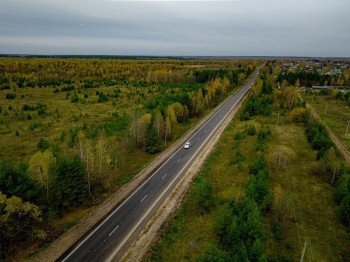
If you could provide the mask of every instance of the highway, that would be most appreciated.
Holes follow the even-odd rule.
[[[184,149],[182,146],[145,181],[107,217],[96,226],[92,232],[82,239],[67,253],[59,259],[66,262],[75,261],[116,261],[120,259],[131,243],[137,236],[174,187],[177,184],[203,148],[233,109],[241,100],[247,92],[255,80],[261,68],[259,67],[253,73],[245,86],[243,87],[235,94],[210,118],[191,136],[189,140],[192,145],[189,149]]]

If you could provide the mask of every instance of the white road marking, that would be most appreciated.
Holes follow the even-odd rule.
[[[182,160],[180,159],[182,158],[178,159],[177,163],[178,163]]]
[[[61,261],[64,262],[78,249],[105,223],[133,196],[154,176],[158,173],[158,171],[170,161],[183,147],[179,147],[160,167],[145,181],[126,199],[122,203],[104,220],[86,237]],[[170,187],[176,179],[181,173],[190,161],[191,161],[198,151],[197,151],[190,160],[165,190],[152,206],[141,219],[131,231],[128,235],[122,242],[114,251],[106,261],[111,261],[116,254],[118,253],[121,248],[134,232],[136,229],[149,213],[150,211]],[[232,95],[220,109],[224,108],[231,100],[235,95],[239,95],[237,101],[233,104],[232,108],[234,108],[238,102],[240,102],[242,98],[251,87],[251,86],[254,81],[250,81],[259,74],[258,72],[253,75],[251,75],[249,79],[245,85],[239,91]],[[194,137],[201,130],[206,126],[205,122],[190,138]],[[220,110],[219,110],[210,118],[213,119],[219,115]],[[243,88],[247,89],[241,95]],[[217,128],[214,128],[213,133]],[[258,69],[261,70],[262,66]]]
[[[156,205],[160,200],[166,193],[172,185],[187,167],[191,162],[192,160],[207,142],[211,137],[214,132],[220,127],[222,123],[226,118],[226,117],[222,119],[209,135],[205,140],[199,147],[198,149],[187,162],[184,166],[178,173],[175,177],[167,187],[162,193],[153,203],[151,206],[136,224],[129,232],[128,234],[122,241],[115,249],[112,253],[107,259],[106,262],[111,262],[116,255],[120,250],[135,231]],[[240,102],[243,96],[246,92],[244,94],[239,96],[235,103],[233,104],[232,109]],[[230,101],[229,99],[224,106]],[[202,128],[200,128],[196,133],[201,129]],[[246,89],[250,89],[250,87]]]
[[[108,235],[110,236],[118,229],[119,225]]]
[[[143,201],[147,196],[146,194],[141,200],[140,203],[144,202]]]
[[[162,181],[168,174],[167,172],[162,178]]]

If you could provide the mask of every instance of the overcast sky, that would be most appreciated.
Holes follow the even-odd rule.
[[[350,56],[350,0],[246,0],[206,1],[132,1],[110,0],[0,0],[0,54],[52,54],[103,55],[157,55],[161,56],[184,55],[195,56],[199,55],[260,56]]]

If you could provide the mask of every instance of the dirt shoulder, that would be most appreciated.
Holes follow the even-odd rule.
[[[93,208],[91,212],[86,216],[77,224],[56,240],[46,249],[35,257],[33,261],[41,261],[45,262],[50,261],[56,261],[84,236],[91,232],[94,227],[99,221],[105,217],[129,195],[133,191],[145,180],[164,162],[186,141],[199,129],[201,125],[209,119],[212,115],[216,113],[229,98],[228,98],[214,109],[194,127],[188,131],[168,148],[163,152],[144,169],[139,172],[131,181],[123,186],[109,197],[101,204]]]
[[[144,228],[136,240],[132,243],[127,251],[122,258],[121,261],[126,262],[133,262],[142,260],[153,243],[160,237],[161,228],[182,203],[190,187],[193,177],[199,172],[207,158],[215,147],[223,132],[237,112],[242,104],[243,99],[236,107],[222,124],[214,136],[201,152],[178,184],[169,195],[152,218],[150,220]]]
[[[307,104],[307,107],[310,111],[313,116],[323,124],[325,125],[327,129],[332,140],[336,146],[342,154],[345,160],[349,163],[350,163],[350,153],[346,146],[340,139],[328,126],[321,118],[312,107],[311,105]]]

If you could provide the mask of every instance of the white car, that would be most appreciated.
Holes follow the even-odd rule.
[[[189,149],[191,146],[191,141],[190,143],[189,141],[184,144],[184,149]]]

